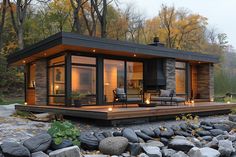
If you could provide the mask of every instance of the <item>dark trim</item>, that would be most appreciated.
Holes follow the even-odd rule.
[[[67,53],[65,56],[65,105],[67,106],[71,106],[71,92],[72,88],[71,77],[72,73],[71,70],[72,72],[71,57],[71,53]]]
[[[103,58],[101,57],[97,57],[96,63],[97,61],[96,76],[97,76],[96,81],[96,94],[97,104],[99,105],[103,105],[105,101],[104,98],[104,69]]]
[[[190,64],[188,61],[186,64],[186,86],[187,100],[190,100],[191,98],[191,69]]]
[[[85,47],[104,50],[116,51],[123,52],[127,52],[131,54],[142,55],[149,55],[155,57],[175,58],[177,59],[197,61],[208,62],[215,63],[219,61],[219,58],[215,56],[193,52],[182,51],[175,49],[171,49],[163,47],[154,46],[139,44],[128,42],[115,40],[92,37],[80,35],[74,33],[70,33],[60,32],[45,39],[35,44],[8,56],[8,63],[11,64],[20,60],[48,49],[61,44],[64,45],[72,46]]]

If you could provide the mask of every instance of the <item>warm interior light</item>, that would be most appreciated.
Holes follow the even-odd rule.
[[[27,105],[27,102],[25,102],[24,105]]]
[[[136,54],[132,55],[135,57],[136,57]]]
[[[146,104],[150,104],[150,100],[148,98],[145,102]]]
[[[211,98],[210,101],[213,102],[214,102],[214,98]]]
[[[95,48],[94,50],[93,48],[92,52],[96,52]]]
[[[59,88],[58,84],[57,86],[56,84],[55,89],[58,90]]]
[[[110,108],[108,108],[108,111],[111,112],[113,110],[110,106]]]
[[[25,60],[22,61],[25,65],[26,61]]]
[[[48,55],[46,54],[48,53],[44,53],[44,56]]]
[[[191,100],[191,103],[194,104],[194,100]]]
[[[227,101],[227,104],[230,104],[230,101]]]

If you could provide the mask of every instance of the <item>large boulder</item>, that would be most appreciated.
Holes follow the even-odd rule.
[[[172,157],[172,155],[176,153],[176,151],[172,149],[170,149],[164,148],[163,150],[162,148],[162,153],[163,157]]]
[[[51,144],[51,148],[54,150],[56,150],[68,147],[73,146],[73,144],[71,140],[66,139],[62,140],[63,141],[59,144],[56,144],[54,141],[54,139]]]
[[[71,146],[73,147],[69,147],[56,150],[49,153],[49,157],[82,157],[80,150],[78,146]]]
[[[229,121],[236,122],[236,114],[229,114]]]
[[[218,150],[221,154],[222,156],[226,157],[230,157],[231,153],[235,152],[235,149],[234,149],[231,141],[227,140],[219,140],[218,148],[219,146]]]
[[[88,150],[95,150],[97,149],[99,144],[99,140],[92,134],[90,133],[81,133],[80,137],[81,147]]]
[[[153,130],[149,129],[142,129],[141,132],[151,137],[156,137],[156,135]]]
[[[50,157],[48,155],[41,151],[37,152],[35,152],[31,154],[31,157]]]
[[[171,156],[172,157],[190,157],[188,155],[181,151],[180,151],[176,153]]]
[[[194,144],[191,142],[187,140],[183,139],[173,138],[175,139],[171,140],[168,146],[168,147],[178,151],[185,151],[185,152],[189,151],[193,146],[194,148]]]
[[[129,151],[131,156],[136,156],[140,154],[142,150],[142,149],[139,143],[129,143],[128,146],[128,151]]]
[[[126,128],[122,130],[122,133],[123,137],[127,138],[129,142],[136,143],[140,142],[139,141],[137,136],[133,130],[129,128]]]
[[[109,137],[104,139],[100,142],[99,146],[99,150],[104,154],[113,155],[119,155],[123,153],[126,149],[128,145],[128,139],[127,139],[124,137]]]
[[[40,134],[30,138],[24,141],[23,144],[27,149],[28,147],[28,150],[32,153],[40,151],[46,151],[49,147],[52,141],[52,140],[51,136],[47,133],[43,133],[45,134]]]
[[[231,129],[231,127],[227,124],[221,123],[223,124],[215,124],[213,125],[215,129],[221,129],[223,131],[227,131],[228,133]]]
[[[2,154],[6,157],[29,157],[31,156],[30,152],[26,147],[21,144],[13,142],[4,142],[1,144],[1,148]]]
[[[95,132],[94,135],[98,140],[99,142],[106,138],[103,133],[99,133]]]
[[[159,147],[148,146],[144,146],[142,147],[145,153],[150,157],[162,157],[162,155],[161,151]]]
[[[207,147],[201,148],[193,147],[188,153],[189,156],[192,157],[218,157],[220,156],[220,152],[214,149]]]
[[[174,135],[174,131],[170,128],[165,128],[163,132],[162,130],[160,134],[161,137],[170,138]]]
[[[153,138],[141,132],[137,131],[138,132],[135,132],[137,136],[141,138],[145,141],[152,140]]]
[[[156,137],[159,137],[161,132],[159,128],[157,128],[152,131],[154,132]]]
[[[148,146],[153,146],[161,148],[165,146],[164,145],[162,142],[154,140],[150,140],[146,142],[145,145]]]
[[[208,131],[202,130],[200,130],[196,132],[199,136],[211,136],[211,133]]]
[[[210,130],[210,131],[213,136],[223,135],[224,133],[224,131],[220,129],[214,129]]]

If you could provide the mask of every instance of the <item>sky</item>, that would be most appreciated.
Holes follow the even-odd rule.
[[[121,6],[121,8],[125,7],[128,4],[132,4],[137,10],[139,12],[145,16],[147,18],[151,18],[155,16],[157,16],[162,4],[165,4],[169,6],[173,6],[173,5],[177,8],[186,8],[192,12],[193,13],[199,14],[203,16],[208,18],[208,27],[210,28],[214,28],[216,29],[218,33],[226,33],[228,37],[229,44],[235,47],[236,49],[236,0],[119,0],[119,2]]]

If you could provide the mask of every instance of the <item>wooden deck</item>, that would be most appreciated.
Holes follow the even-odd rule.
[[[236,107],[236,103],[226,104],[227,103],[206,102],[200,102],[193,104],[189,105],[169,106],[146,107],[140,107],[136,104],[132,104],[128,105],[128,108],[123,108],[120,106],[113,107],[111,112],[107,109],[113,106],[86,106],[78,108],[74,107],[67,107],[45,106],[39,106],[27,105],[29,106],[21,105],[17,105],[14,107],[18,110],[34,112],[52,112],[61,114],[69,116],[91,119],[110,121],[119,120],[135,119],[144,118],[156,118],[165,116],[169,117],[177,115],[190,113],[203,114],[203,113],[211,115],[217,112],[217,113],[224,112],[224,113],[229,112],[231,108]]]

